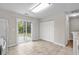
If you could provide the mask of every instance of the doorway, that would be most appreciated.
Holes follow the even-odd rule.
[[[17,41],[16,39],[17,44],[24,43],[30,41],[32,41],[32,23],[27,21],[25,20],[27,19],[19,19],[18,17],[17,22]]]
[[[68,47],[68,48],[73,48],[73,34],[72,33],[73,32],[72,27],[73,25],[76,25],[72,23],[71,19],[72,17],[70,15],[67,15],[67,17],[66,17],[66,47]],[[72,24],[71,23],[72,23]]]
[[[79,32],[79,17],[78,13],[72,13],[74,14],[67,15],[66,24],[67,25],[66,28],[66,32],[67,36],[66,34],[67,38],[66,36],[66,43],[68,47],[69,43],[72,48],[73,46],[73,32]],[[75,15],[75,16],[74,17],[74,15]]]

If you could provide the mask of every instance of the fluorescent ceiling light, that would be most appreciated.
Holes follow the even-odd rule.
[[[29,9],[32,10],[40,4],[41,3],[36,3]]]
[[[48,4],[44,3],[43,4],[39,4],[37,7],[32,10],[32,12],[34,12],[35,13],[40,11],[48,7],[50,5],[47,3]]]
[[[79,14],[79,13],[74,13],[76,14],[72,14],[69,16],[78,16]]]

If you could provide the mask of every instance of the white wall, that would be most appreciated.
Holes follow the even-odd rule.
[[[0,9],[0,18],[2,18],[8,20],[8,24],[9,28],[8,26],[9,31],[8,34],[8,46],[12,46],[16,45],[16,18],[19,17],[25,17],[23,15],[13,12],[6,10]],[[33,26],[33,39],[38,39],[38,20],[34,18],[29,19],[32,20]]]
[[[40,22],[40,39],[41,39],[52,42],[54,41],[54,21],[46,21],[44,22]]]
[[[58,16],[57,14],[54,20],[55,20],[55,42],[61,45],[61,46],[65,46],[66,44],[66,18],[65,14],[59,13],[58,12]]]

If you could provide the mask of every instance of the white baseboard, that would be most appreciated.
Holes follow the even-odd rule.
[[[65,47],[65,45],[58,43],[54,41],[44,40],[47,41],[48,41],[60,46]],[[45,39],[40,39],[43,40]]]
[[[65,47],[65,45],[58,43],[54,41],[48,41],[60,46]],[[18,44],[11,44],[9,45],[7,46],[9,47],[16,46]],[[39,39],[42,40],[44,39]],[[44,40],[47,41],[49,40]]]
[[[65,45],[55,42],[52,42],[63,47],[65,47]]]
[[[16,46],[18,44],[11,44],[9,45],[7,46],[9,47]]]

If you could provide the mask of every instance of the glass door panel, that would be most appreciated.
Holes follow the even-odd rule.
[[[31,41],[32,37],[31,39],[32,35],[31,37],[31,22],[27,22],[26,20],[20,19],[19,19],[17,23],[18,27],[17,25],[18,28],[17,33],[17,43],[22,43],[26,42]]]
[[[23,22],[21,19],[18,21],[18,28],[17,39],[17,43],[21,43],[24,42],[24,29],[23,31],[24,27]]]
[[[31,22],[27,22],[27,39],[30,40],[31,40]]]

